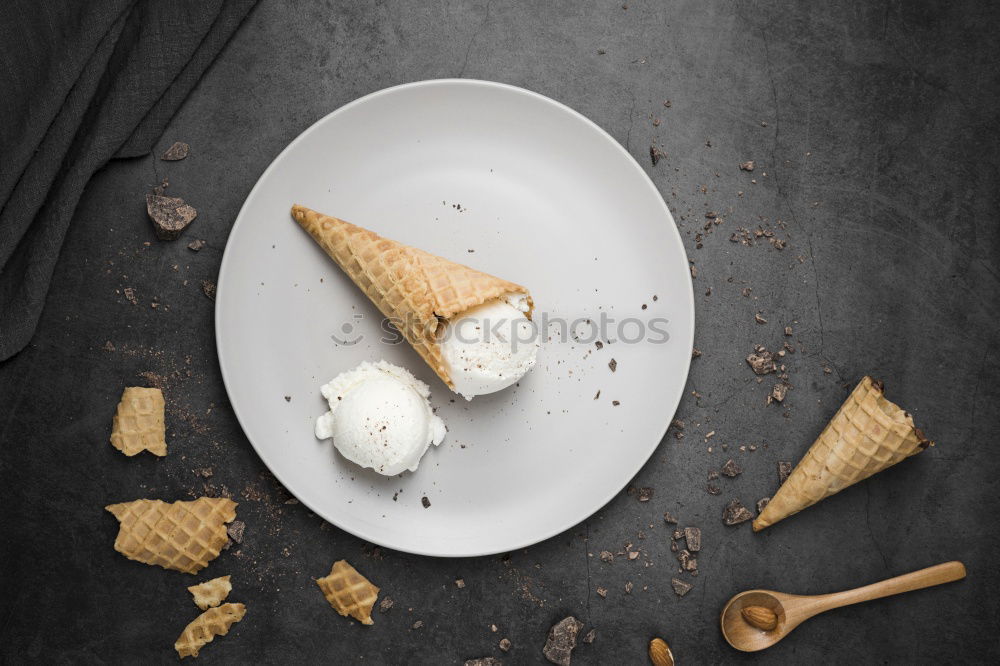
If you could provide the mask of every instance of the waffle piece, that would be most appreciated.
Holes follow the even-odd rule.
[[[448,374],[437,338],[442,322],[479,305],[507,294],[528,294],[527,289],[521,286],[386,238],[337,218],[324,215],[296,204],[292,209],[292,216],[300,224],[396,327],[413,347],[447,385],[453,389],[454,385]],[[526,316],[531,317],[531,299],[528,295],[529,311]]]
[[[194,602],[201,610],[207,610],[208,608],[217,606],[226,599],[232,588],[230,580],[231,576],[227,575],[222,577],[216,578],[187,588],[192,594]]]
[[[807,507],[903,460],[933,445],[914,424],[911,416],[901,408],[885,398],[883,383],[866,376],[861,381],[761,513],[753,522],[753,531],[759,531]]]
[[[142,451],[147,450],[158,456],[164,456],[168,453],[165,437],[164,399],[161,390],[157,388],[128,387],[124,390],[113,419],[112,433],[110,439],[113,446],[121,451],[127,456],[133,456]]]
[[[192,574],[196,573],[218,556],[227,539],[225,524],[235,519],[237,504],[230,499],[201,497],[193,501],[178,501],[171,504],[158,500],[139,499],[131,502],[108,505],[104,507],[120,521],[120,529],[114,545],[115,549],[130,559]]]
[[[245,605],[241,603],[227,603],[220,606],[208,609],[187,625],[175,643],[174,647],[181,659],[188,656],[197,657],[201,648],[213,640],[215,636],[225,636],[233,624],[240,621],[244,617],[246,610]]]
[[[333,566],[329,575],[315,580],[328,602],[342,616],[351,616],[366,625],[375,624],[370,613],[378,597],[379,588],[374,585],[345,560],[338,560]]]

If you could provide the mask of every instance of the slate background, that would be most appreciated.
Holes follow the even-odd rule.
[[[670,642],[680,663],[979,663],[1000,656],[997,552],[998,470],[993,435],[1000,426],[997,349],[1000,161],[997,154],[1000,57],[990,45],[999,24],[989,3],[861,2],[609,2],[322,3],[263,0],[192,95],[160,141],[159,152],[178,139],[192,144],[191,157],[173,164],[150,158],[112,163],[91,182],[71,226],[38,332],[29,348],[0,367],[0,485],[2,489],[0,659],[5,663],[150,663],[175,661],[172,642],[196,612],[184,587],[200,579],[127,561],[111,549],[117,526],[103,504],[145,496],[177,499],[226,490],[239,500],[247,536],[204,572],[234,575],[234,599],[248,604],[247,619],[203,651],[200,663],[455,663],[491,654],[509,663],[538,663],[548,626],[570,613],[597,629],[596,642],[576,648],[574,664],[644,663],[646,642],[657,634]],[[582,525],[509,557],[439,560],[374,549],[286,500],[246,441],[228,405],[216,362],[211,302],[201,292],[200,280],[214,280],[231,223],[255,179],[282,148],[317,118],[359,96],[394,84],[438,77],[489,78],[537,90],[583,112],[621,141],[652,176],[674,213],[695,267],[699,349],[677,417],[687,422],[684,440],[669,435],[633,483],[656,488],[648,504],[623,494]],[[748,504],[775,490],[777,460],[797,460],[857,380],[866,372],[885,379],[890,397],[909,408],[938,446],[761,534],[721,525],[721,508],[733,496]],[[756,656],[736,653],[721,639],[716,615],[730,595],[753,586],[813,594],[859,585],[950,559],[962,559],[971,573],[965,582],[837,611],[803,625],[784,643]],[[106,444],[111,418],[123,385],[163,382],[168,394],[169,457],[126,459]],[[345,557],[381,586],[396,606],[369,628],[350,623],[329,609],[311,580]],[[181,243],[157,243],[144,213],[143,194],[164,176],[200,215]],[[796,354],[785,357],[792,387],[784,407],[763,404],[773,379],[758,384],[743,359],[756,343],[780,347],[784,325],[793,325]],[[705,534],[694,591],[680,600],[668,588],[673,568],[665,509]],[[732,455],[747,470],[715,497],[705,493],[705,473]],[[787,248],[730,243],[736,226],[773,228]],[[601,563],[596,554],[632,542],[644,553],[638,562]],[[723,222],[696,247],[707,209],[723,213]],[[647,158],[653,140],[670,155],[654,169]],[[185,247],[195,237],[209,244],[197,255]],[[752,175],[737,168],[747,158],[759,164]],[[506,657],[496,646],[504,636],[514,643]],[[202,466],[215,470],[210,480],[190,472]],[[123,288],[134,287],[139,305],[129,303]]]

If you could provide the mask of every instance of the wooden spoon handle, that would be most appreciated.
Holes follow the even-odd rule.
[[[824,610],[876,599],[959,580],[966,576],[966,569],[961,562],[951,561],[916,571],[858,588],[824,596]]]

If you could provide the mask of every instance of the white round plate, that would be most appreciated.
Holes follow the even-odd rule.
[[[683,392],[690,361],[694,326],[693,295],[687,260],[678,231],[660,194],[642,169],[614,139],[582,115],[546,97],[508,85],[473,80],[435,80],[404,85],[373,93],[332,112],[300,135],[274,160],[250,193],[232,229],[220,270],[216,306],[217,345],[223,378],[235,412],[247,436],[266,465],[299,500],[328,521],[368,541],[402,551],[437,556],[471,556],[504,552],[541,541],[577,524],[609,501],[640,469],[662,439]],[[547,316],[551,339],[543,344],[537,366],[517,386],[469,402],[451,393],[408,345],[385,343],[378,311],[291,217],[288,210],[296,202],[366,227],[386,236],[529,287],[534,298],[536,322]],[[362,361],[383,359],[405,367],[432,387],[432,404],[450,429],[442,446],[429,450],[416,472],[388,478],[354,466],[313,435],[314,420],[326,410],[319,386]],[[575,328],[580,340],[560,339],[560,320]],[[593,342],[602,317],[607,320],[600,350]]]

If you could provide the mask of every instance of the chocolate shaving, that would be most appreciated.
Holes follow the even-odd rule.
[[[783,484],[787,479],[791,473],[792,469],[792,463],[787,461],[780,461],[777,463],[778,467],[779,484]]]
[[[758,375],[765,375],[776,371],[776,366],[773,359],[773,355],[762,346],[758,345],[753,352],[745,359],[751,367],[754,373]]]
[[[677,578],[671,578],[671,584],[674,592],[680,597],[682,597],[688,593],[694,586]]]
[[[745,522],[753,517],[749,510],[739,502],[739,500],[734,499],[725,507],[722,518],[725,525],[732,526]]]
[[[721,472],[725,477],[734,478],[743,472],[742,468],[737,465],[733,459],[729,459],[722,467]]]
[[[615,372],[617,368],[617,361],[613,358],[609,361],[608,366],[612,372]]]
[[[684,531],[687,549],[692,552],[696,552],[700,551],[701,541],[701,533],[699,528],[693,527],[686,527]]]
[[[182,160],[187,157],[190,149],[189,144],[182,142],[174,142],[161,157],[162,160],[167,161],[175,161]]]
[[[240,520],[235,520],[227,526],[227,534],[232,541],[238,544],[242,543],[246,526],[244,522]]]
[[[146,194],[148,216],[152,220],[157,238],[167,241],[176,240],[187,227],[197,216],[196,209],[185,203],[183,199],[176,197],[170,197],[154,194]]]
[[[551,627],[544,647],[542,651],[548,661],[559,666],[570,666],[571,660],[571,654],[576,645],[577,634],[585,624],[570,616]]]

